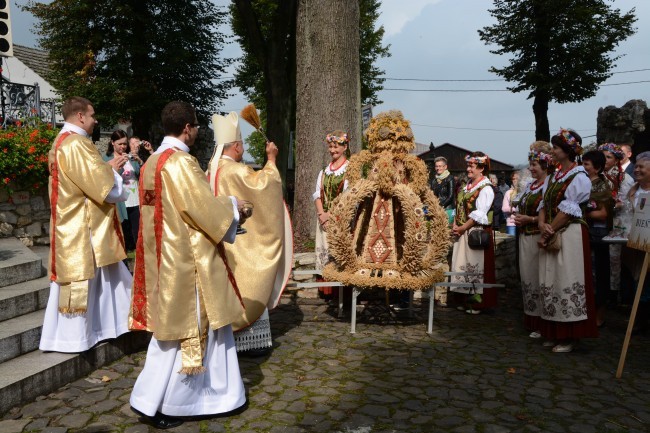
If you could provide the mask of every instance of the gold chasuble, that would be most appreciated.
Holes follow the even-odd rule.
[[[268,162],[262,170],[256,172],[246,165],[227,158],[221,158],[218,163],[218,170],[214,178],[213,190],[218,197],[234,196],[242,200],[249,200],[254,206],[253,215],[243,224],[248,233],[238,235],[234,244],[225,244],[227,261],[234,274],[235,280],[243,299],[246,309],[233,324],[234,331],[247,327],[259,318],[267,306],[272,309],[275,305],[269,305],[274,298],[278,298],[286,284],[285,273],[285,262],[292,260],[292,232],[289,241],[285,241],[285,224],[288,220],[282,194],[282,181],[276,165]],[[286,252],[283,248],[288,242],[291,251]]]
[[[104,202],[114,185],[113,168],[104,161],[90,139],[81,135],[69,132],[62,132],[55,140],[49,153],[49,192],[51,208],[49,274],[51,281],[57,282],[61,287],[59,305],[59,312],[82,314],[87,311],[88,280],[94,278],[96,268],[110,265],[126,258],[122,231],[114,204]]]
[[[141,169],[139,186],[141,217],[136,253],[136,259],[129,328],[133,330],[148,330],[159,340],[181,340],[182,374],[195,374],[203,372],[202,362],[208,325],[215,330],[233,322],[242,316],[243,305],[235,289],[230,283],[226,266],[217,251],[234,218],[232,202],[228,196],[214,197],[205,176],[196,159],[184,151],[169,149],[161,153],[152,155]]]

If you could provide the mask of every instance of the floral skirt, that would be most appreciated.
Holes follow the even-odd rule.
[[[561,241],[562,245],[560,251],[555,253],[540,249],[539,256],[539,277],[542,306],[540,331],[545,339],[552,340],[589,338],[598,336],[594,290],[591,267],[591,255],[588,230],[584,225],[574,223],[569,225],[561,235]]]
[[[483,227],[489,234],[490,243],[486,249],[471,249],[468,244],[468,232],[463,233],[453,245],[452,262],[451,268],[452,272],[464,272],[480,274],[479,276],[452,276],[451,282],[461,282],[496,283],[495,272],[494,245],[491,227]],[[473,304],[473,308],[478,309],[484,309],[493,308],[497,305],[498,293],[498,288],[477,288],[475,292],[482,295],[482,302]],[[461,287],[452,287],[450,290],[454,292],[467,294],[474,293],[474,289]]]
[[[539,282],[539,247],[537,243],[540,238],[540,234],[532,235],[519,234],[519,266],[523,301],[524,317],[524,326],[531,331],[538,331],[542,306],[541,302]]]

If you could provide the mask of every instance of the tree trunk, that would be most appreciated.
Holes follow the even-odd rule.
[[[273,30],[269,37],[265,39],[260,27],[261,23],[250,0],[233,0],[246,26],[251,49],[263,71],[265,83],[266,117],[266,134],[268,139],[275,142],[279,150],[277,161],[277,166],[283,180],[286,181],[291,131],[295,109],[295,66],[293,62],[293,52],[292,41],[287,41],[287,35],[295,34],[297,0],[285,0],[281,1],[271,24]]]
[[[324,141],[326,133],[336,129],[346,130],[351,138],[350,149],[353,153],[361,149],[360,75],[359,68],[359,1],[341,0],[299,0],[298,5],[296,41],[296,158],[295,199],[293,218],[295,232],[300,235],[313,236],[316,222],[315,209],[311,198],[318,173],[330,160]]]
[[[533,109],[535,120],[535,139],[550,142],[550,131],[548,119],[548,110],[549,100],[548,96],[543,94],[545,92],[540,92],[534,97]]]
[[[146,3],[139,0],[130,0],[131,16],[125,18],[129,21],[130,29],[133,33],[133,41],[139,41],[131,47],[131,54],[130,61],[134,84],[133,88],[138,90],[133,92],[131,103],[135,106],[142,106],[139,102],[148,98],[151,87],[150,79],[149,54],[150,45],[146,35],[147,18],[148,16]],[[148,109],[139,109],[132,113],[132,124],[133,134],[149,141],[150,137],[151,119],[160,117],[158,112],[152,116]]]
[[[535,0],[532,2],[535,27],[535,57],[537,74],[545,78],[544,82],[550,82],[551,54],[550,45],[553,17],[548,12],[548,6],[545,5],[545,0]],[[534,97],[533,110],[535,118],[535,140],[550,141],[550,132],[548,120],[548,106],[551,98],[548,90],[538,86],[534,92]]]

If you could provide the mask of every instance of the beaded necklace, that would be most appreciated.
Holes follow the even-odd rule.
[[[529,188],[531,192],[536,190],[543,186],[544,183],[544,179],[540,180],[535,180],[535,181],[531,183]]]
[[[480,182],[484,180],[486,178],[483,176],[476,181],[476,183],[472,184],[470,181],[466,186],[466,191],[470,191],[477,186]]]
[[[329,164],[329,167],[330,171],[334,172],[339,169],[345,164],[347,158],[343,157],[341,163],[338,167],[334,168],[333,169],[333,164],[339,161],[334,161]]]
[[[565,171],[558,170],[558,172],[556,172],[554,177],[555,181],[558,181],[565,177],[571,170],[577,166],[577,162],[573,162],[571,166]]]

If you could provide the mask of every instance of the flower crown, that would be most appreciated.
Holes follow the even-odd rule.
[[[572,134],[571,131],[563,128],[562,127],[556,135],[563,140],[565,144],[569,146],[575,153],[577,155],[581,155],[583,150],[580,143],[578,141]]]
[[[622,148],[618,145],[613,143],[607,143],[600,145],[598,148],[599,151],[608,151],[612,153],[616,158],[620,160],[623,159],[624,155]]]
[[[478,164],[485,165],[489,163],[489,157],[486,155],[482,156],[478,156],[466,155],[465,160],[468,163],[474,163]]]
[[[347,145],[350,141],[347,133],[342,134],[344,135],[338,136],[331,134],[327,134],[326,138],[326,142],[329,143],[336,143],[339,145]]]
[[[553,159],[551,155],[546,153],[534,150],[531,150],[528,155],[528,160],[531,162],[535,161],[540,162],[546,162],[547,164],[551,164]]]

